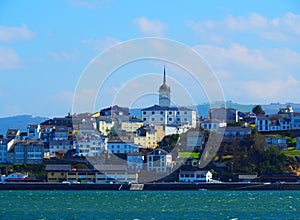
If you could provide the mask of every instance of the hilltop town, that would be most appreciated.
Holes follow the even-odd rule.
[[[253,108],[252,112],[243,112],[236,109],[223,106],[209,109],[207,118],[198,117],[195,109],[184,107],[171,106],[171,89],[167,84],[166,72],[164,68],[163,81],[159,89],[159,104],[141,109],[140,118],[130,115],[130,109],[116,105],[103,109],[98,112],[70,114],[64,117],[46,120],[39,124],[29,124],[26,131],[15,128],[8,129],[6,133],[0,136],[0,167],[3,181],[34,181],[88,183],[101,183],[128,182],[133,183],[156,182],[207,182],[230,181],[297,181],[300,174],[300,112],[294,112],[293,107],[279,108],[277,114],[266,115],[260,105]],[[208,143],[208,138],[221,135],[223,139],[217,153],[206,167],[201,166],[200,159]]]

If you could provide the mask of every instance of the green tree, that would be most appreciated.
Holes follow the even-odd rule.
[[[256,114],[257,115],[264,115],[265,113],[262,108],[261,105],[256,105],[252,110],[252,112]]]

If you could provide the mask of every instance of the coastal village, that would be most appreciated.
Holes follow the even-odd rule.
[[[141,109],[140,117],[132,116],[129,108],[115,105],[93,113],[73,113],[61,118],[53,118],[38,124],[28,124],[26,132],[15,128],[8,129],[6,133],[0,136],[0,152],[1,182],[19,181],[57,182],[70,184],[95,183],[136,183],[159,182],[209,182],[233,181],[237,182],[264,181],[274,182],[278,181],[297,182],[300,175],[300,112],[294,112],[293,107],[289,105],[284,108],[278,109],[278,114],[267,115],[259,105],[254,107],[252,112],[242,112],[236,109],[223,106],[209,109],[207,118],[199,117],[195,109],[188,107],[177,107],[171,105],[171,89],[167,84],[167,76],[164,68],[162,84],[159,88],[159,103],[152,106]],[[222,134],[222,141],[216,154],[208,164],[203,167],[200,161],[209,139]]]

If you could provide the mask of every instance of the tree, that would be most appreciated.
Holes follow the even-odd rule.
[[[256,105],[252,110],[252,112],[256,114],[257,115],[264,115],[265,113],[262,109],[261,105]]]

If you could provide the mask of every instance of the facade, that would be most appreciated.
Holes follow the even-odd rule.
[[[209,119],[202,121],[200,124],[203,129],[211,131],[216,131],[220,128],[224,128],[228,125],[227,124],[226,122],[215,119],[210,120]]]
[[[112,140],[107,142],[107,147],[108,153],[119,154],[125,154],[134,152],[138,152],[139,150],[139,146],[132,143],[126,142],[120,141],[122,140],[118,140],[114,141]]]
[[[167,153],[165,150],[160,149],[156,149],[147,155],[147,171],[153,171],[159,173],[169,173],[171,170],[173,166],[172,157],[172,155]]]
[[[20,136],[21,132],[19,129],[8,129],[6,134],[6,138],[13,139],[19,136]]]
[[[79,138],[77,141],[76,146],[77,151],[79,152],[78,155],[81,156],[100,156],[106,148],[107,140],[107,138],[99,135],[87,135],[87,136]]]
[[[196,127],[196,111],[185,107],[168,107],[156,105],[153,106],[148,108],[142,109],[142,119],[144,122],[144,124],[163,125],[175,125],[179,126],[183,125],[187,125],[190,127]]]
[[[180,171],[179,177],[179,181],[184,182],[212,182],[212,173],[209,171]]]
[[[70,128],[66,126],[54,126],[52,130],[53,132],[53,140],[68,140],[68,136],[69,134]]]
[[[287,141],[285,137],[267,137],[266,139],[266,143],[270,146],[272,145],[281,150],[286,149],[287,147]]]
[[[9,139],[5,138],[0,140],[0,163],[7,163],[8,159],[8,153],[9,149],[13,146],[14,142],[14,139]]]
[[[142,120],[135,117],[129,116],[128,120],[123,120],[121,123],[121,130],[123,130],[123,131],[132,133],[136,131],[138,129],[144,125],[143,121]]]
[[[227,127],[219,130],[223,132],[225,138],[226,137],[234,137],[238,138],[239,137],[243,137],[251,135],[252,133],[251,127],[237,127],[233,126],[231,127]]]
[[[29,140],[17,140],[11,148],[8,153],[8,163],[13,164],[42,164],[44,155],[44,143],[40,141],[33,140],[27,141]]]
[[[102,134],[106,136],[109,135],[110,132],[114,127],[115,122],[113,121],[111,117],[103,116],[99,116],[101,117],[97,118],[98,129],[101,133]]]
[[[270,123],[271,123],[270,120],[269,116],[262,115],[258,115],[256,121],[256,127],[258,131],[269,131]]]
[[[144,161],[144,157],[142,153],[136,152],[131,153],[127,154],[127,165],[128,169],[135,170],[142,170],[143,168]]]
[[[39,133],[39,127],[41,126],[37,125],[28,125],[27,128],[27,135],[28,139],[38,139],[40,138]]]
[[[118,182],[125,183],[123,182],[137,183],[138,181],[138,176],[137,172],[133,171],[129,171],[126,166],[120,165],[96,165],[95,167],[97,171],[95,178],[96,178],[96,183],[105,183]]]
[[[138,136],[134,137],[134,144],[148,148],[156,148],[158,145],[158,140],[156,131],[155,126],[151,125],[145,125],[138,129],[137,128],[136,135]]]
[[[236,109],[230,108],[211,108],[210,110],[209,108],[208,118],[211,119],[216,119],[221,121],[230,122],[238,122],[239,120],[238,111]]]
[[[50,157],[54,157],[56,156],[56,152],[59,151],[66,150],[66,151],[70,150],[74,148],[73,143],[73,141],[69,140],[54,140],[49,142],[49,151]]]
[[[71,171],[71,165],[69,164],[50,164],[46,165],[46,170],[45,168],[47,175],[47,182],[60,182],[67,181],[67,173]]]
[[[201,148],[203,144],[204,138],[204,133],[202,132],[188,132],[187,135],[187,150],[193,151],[195,147],[199,147]]]

